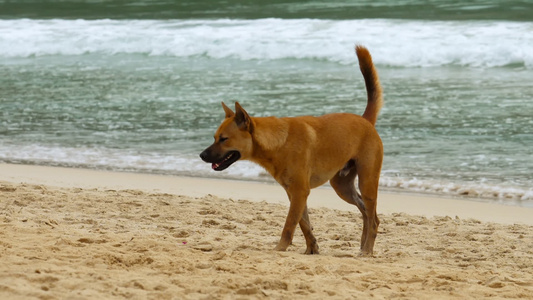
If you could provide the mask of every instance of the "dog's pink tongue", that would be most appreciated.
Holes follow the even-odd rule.
[[[216,169],[219,165],[220,164],[214,163],[212,163],[212,169]]]

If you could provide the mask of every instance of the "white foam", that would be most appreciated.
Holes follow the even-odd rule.
[[[181,174],[198,176],[221,177],[228,176],[232,178],[257,178],[264,172],[262,168],[250,162],[242,161],[236,163],[237,167],[233,167],[222,173],[212,171],[211,164],[203,163],[197,155],[167,155],[155,153],[143,153],[133,150],[124,150],[89,147],[62,147],[31,145],[22,146],[2,145],[0,152],[0,161],[63,166],[96,168],[100,169],[123,170],[137,172],[155,172],[169,174]]]
[[[24,146],[8,145],[2,145],[0,152],[0,161],[76,167],[85,167],[112,170],[122,170],[136,172],[153,172],[167,174],[172,174],[253,180],[264,180],[270,178],[262,168],[250,162],[244,161],[239,161],[223,172],[215,172],[211,170],[211,165],[203,162],[195,155],[168,155],[152,153],[141,153],[136,151],[99,148],[78,147],[74,148],[31,145]],[[422,180],[415,178],[403,178],[393,175],[394,172],[384,170],[380,182],[381,186],[409,191],[424,192],[458,196],[465,196],[497,200],[502,202],[533,207],[533,189],[529,187],[520,187],[505,183],[497,184],[491,184],[484,182],[450,182],[435,180]]]
[[[503,182],[500,184],[491,184],[485,183],[481,180],[477,182],[449,182],[434,180],[420,180],[416,178],[382,177],[380,180],[380,186],[403,189],[409,191],[413,191],[433,193],[480,198],[501,200],[503,203],[514,202],[528,206],[533,206],[533,189],[524,187],[515,186]]]
[[[354,63],[355,59],[352,48],[358,42],[371,48],[376,64],[404,67],[421,67],[451,65],[478,67],[495,67],[517,64],[533,69],[533,22],[479,21],[425,21],[369,19],[363,20],[264,19],[254,20],[47,20],[17,19],[13,20],[0,20],[0,57],[23,57],[53,55],[79,55],[94,53],[109,55],[120,54],[142,54],[158,56],[175,56],[179,57],[204,56],[215,58],[232,58],[244,60],[303,59],[315,59],[348,64]]]

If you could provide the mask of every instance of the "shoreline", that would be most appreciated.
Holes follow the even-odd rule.
[[[379,191],[391,194],[407,194],[425,196],[435,198],[442,198],[463,200],[529,208],[533,208],[533,190],[528,187],[508,185],[489,184],[480,182],[440,182],[436,179],[420,180],[416,178],[394,178],[381,176]],[[169,177],[190,178],[253,182],[258,183],[276,184],[275,180],[262,168],[252,163],[246,162],[259,169],[247,174],[243,173],[222,172],[214,172],[209,168],[196,172],[191,171],[162,169],[110,167],[103,165],[71,164],[37,162],[22,160],[15,161],[0,161],[0,164],[9,165],[17,165],[51,167],[70,169],[82,169],[105,172],[122,173],[129,173]],[[318,188],[330,188],[328,182]]]
[[[56,187],[113,190],[124,190],[133,189],[148,192],[164,193],[194,197],[204,197],[209,194],[222,198],[244,200],[256,202],[264,201],[271,203],[288,205],[287,197],[284,190],[276,183],[193,177],[160,175],[72,168],[40,166],[34,165],[0,164],[0,181],[18,184],[25,183]],[[493,203],[421,193],[406,192],[406,193],[380,190],[378,198],[378,214],[406,213],[410,215],[427,217],[444,216],[507,224],[520,224],[533,225],[533,208]],[[312,190],[308,200],[309,208],[317,208],[321,207],[346,211],[358,211],[354,207],[341,200],[330,187],[320,187]]]

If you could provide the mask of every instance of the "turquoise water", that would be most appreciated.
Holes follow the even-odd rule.
[[[254,116],[295,116],[342,112],[362,113],[366,104],[364,82],[358,70],[353,47],[358,42],[369,48],[377,65],[385,95],[385,105],[376,125],[386,147],[381,186],[388,188],[481,198],[514,205],[533,206],[533,34],[533,1],[476,1],[466,5],[456,1],[377,1],[291,2],[187,1],[119,1],[107,2],[81,1],[0,2],[0,162],[92,168],[179,175],[268,180],[261,168],[246,162],[239,162],[224,172],[215,173],[197,155],[212,142],[212,135],[223,117],[220,100],[230,104],[237,100]]]

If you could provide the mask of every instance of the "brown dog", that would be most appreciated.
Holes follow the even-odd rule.
[[[351,204],[356,205],[362,214],[364,222],[361,243],[361,253],[367,255],[372,255],[379,222],[376,212],[378,185],[383,156],[383,148],[381,140],[374,126],[382,104],[382,92],[377,73],[368,50],[362,46],[356,46],[356,52],[366,86],[368,98],[367,106],[362,117],[354,114],[344,113],[329,114],[318,117],[307,116],[278,118],[274,117],[252,117],[236,102],[234,112],[222,102],[226,117],[214,135],[215,142],[201,153],[200,157],[206,162],[212,163],[212,168],[217,171],[224,170],[239,159],[250,160],[264,167],[287,192],[290,202],[290,208],[280,240],[274,250],[285,251],[291,243],[296,226],[299,224],[306,240],[307,248],[305,254],[318,254],[318,247],[316,239],[313,235],[306,204],[310,189],[320,186],[329,180],[339,197]],[[357,175],[360,195],[355,188],[354,181]]]

